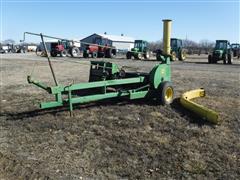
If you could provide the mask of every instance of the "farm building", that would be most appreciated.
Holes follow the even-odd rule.
[[[103,39],[107,39],[109,40],[111,44],[110,45],[115,47],[120,51],[127,51],[134,47],[134,38],[121,35],[121,36],[114,35],[102,34],[97,34],[95,33],[91,35],[79,41],[81,41],[81,45],[84,49],[86,46],[85,42],[86,43],[88,43],[99,44],[95,40],[100,38]]]

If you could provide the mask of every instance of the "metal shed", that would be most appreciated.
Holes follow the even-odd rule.
[[[95,39],[100,37],[108,39],[111,41],[111,45],[116,47],[118,51],[127,51],[134,47],[134,38],[121,35],[121,36],[114,35],[102,34],[97,34],[95,33],[87,37],[80,40],[81,42],[81,47],[85,48],[86,46],[85,42],[86,43],[90,43],[94,44],[95,43]]]

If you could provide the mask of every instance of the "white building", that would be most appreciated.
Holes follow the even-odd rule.
[[[89,43],[93,44],[96,43],[96,38],[108,39],[111,43],[112,46],[116,47],[117,50],[122,51],[127,51],[134,47],[134,38],[121,35],[121,36],[114,35],[102,34],[97,34],[95,33],[87,37],[80,40],[81,42],[81,46],[84,48],[88,42]]]

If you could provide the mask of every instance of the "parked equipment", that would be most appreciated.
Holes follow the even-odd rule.
[[[9,46],[10,45],[5,45],[1,43],[0,44],[0,52],[1,54],[8,53],[10,49]]]
[[[134,48],[132,48],[130,52],[129,50],[126,55],[127,60],[128,59],[132,59],[132,58],[140,60],[144,59],[148,59],[150,58],[150,54],[148,46],[148,42],[143,40],[135,40],[134,44]]]
[[[231,46],[228,40],[216,40],[215,48],[214,49],[212,53],[208,57],[208,63],[216,63],[221,60],[222,60],[225,65],[228,61],[228,64],[232,64],[232,62],[233,54]]]
[[[160,102],[164,105],[166,104],[170,104],[173,100],[174,91],[171,82],[170,56],[169,54],[168,47],[165,47],[163,53],[159,58],[160,63],[154,66],[152,70],[148,73],[138,73],[126,72],[120,68],[115,64],[110,62],[98,61],[91,61],[89,82],[85,83],[72,84],[68,85],[59,85],[54,74],[53,68],[50,60],[48,56],[49,63],[55,83],[55,86],[51,87],[44,84],[40,82],[36,81],[30,76],[28,76],[28,82],[34,84],[39,87],[45,90],[49,93],[55,95],[55,101],[41,103],[40,107],[43,109],[46,108],[50,108],[68,105],[71,113],[73,109],[73,104],[80,103],[84,103],[106,99],[113,98],[118,98],[123,97],[130,99],[151,98]],[[164,20],[164,45],[168,46],[168,43],[170,46],[170,40],[171,20]],[[43,43],[43,37],[41,35]]]
[[[73,46],[73,42],[68,40],[58,40],[58,42],[56,43],[51,43],[51,49],[50,53],[52,57],[57,57],[55,56],[60,55],[62,57],[66,57],[69,53],[72,57],[76,57],[80,54],[80,50],[77,47]]]
[[[233,57],[235,57],[239,58],[240,56],[240,44],[236,43],[232,44],[231,43],[231,47],[233,52]]]
[[[2,45],[4,44],[0,44],[0,53],[23,53],[27,52],[27,48],[25,45],[19,44],[21,45],[8,44]]]
[[[26,53],[27,51],[27,47],[24,45],[14,45],[12,51],[14,53]]]
[[[112,45],[111,41],[108,39],[100,37],[98,37],[94,39],[94,44],[86,44],[86,47],[83,53],[83,57],[86,58],[90,57],[89,56],[93,58],[112,58],[116,56],[117,51],[115,47],[113,46]]]
[[[33,33],[29,32],[24,32],[23,36],[23,40],[20,40],[20,42],[25,42],[26,36],[27,34],[31,35],[40,36],[48,38],[57,40],[57,42],[54,42],[50,44],[50,48],[47,48],[41,47],[41,43],[36,49],[36,53],[37,55],[46,56],[46,52],[50,52],[51,56],[56,57],[59,53],[61,57],[64,57],[68,55],[66,54],[70,54],[73,57],[77,57],[80,53],[80,51],[78,47],[76,47],[74,43],[81,43],[78,41],[70,40],[56,37],[40,34]],[[44,46],[43,44],[42,46]],[[45,45],[46,47],[46,44]]]
[[[181,39],[173,38],[171,38],[171,60],[174,61],[178,59],[178,60],[182,61],[186,59],[187,51],[187,50],[183,48],[183,44]]]

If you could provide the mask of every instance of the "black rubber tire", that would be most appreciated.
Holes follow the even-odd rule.
[[[233,54],[231,53],[229,54],[228,55],[228,64],[232,64],[232,60]]]
[[[97,58],[98,57],[98,53],[97,52],[93,52],[92,54],[92,58]]]
[[[173,101],[174,96],[174,92],[171,82],[167,81],[165,81],[161,83],[159,87],[159,92],[160,94],[159,99],[161,104],[164,105],[168,105],[172,103]],[[171,92],[170,94],[168,93]],[[170,97],[165,97],[168,96]]]
[[[70,55],[73,57],[78,57],[80,53],[80,52],[79,48],[75,47],[72,47],[70,50]]]
[[[128,59],[132,59],[132,53],[128,51],[126,55],[127,60]]]
[[[62,57],[66,57],[68,53],[66,52],[68,51],[64,50],[60,52],[60,56]]]
[[[150,52],[148,51],[147,50],[145,54],[144,52],[144,59],[148,60],[149,58],[150,60]]]
[[[223,64],[226,64],[227,59],[226,54],[223,54]]]
[[[83,57],[85,58],[89,58],[89,52],[88,54],[85,50],[83,53]]]
[[[171,61],[176,61],[177,59],[177,55],[175,51],[172,51],[171,56]]]
[[[208,55],[208,63],[211,64],[212,64],[212,55]]]
[[[52,57],[56,57],[58,54],[58,52],[54,50],[53,49],[50,53]]]
[[[186,59],[186,50],[182,49],[180,50],[178,55],[179,55],[178,59],[181,61],[187,60]]]
[[[116,55],[116,51],[117,50],[113,49],[110,48],[106,50],[106,54],[105,57],[110,58],[114,58]]]
[[[140,60],[144,59],[143,58],[143,54],[141,53],[137,53],[135,57],[135,59]]]
[[[35,52],[37,56],[40,56],[40,48],[36,48],[36,51]]]
[[[157,49],[156,52],[156,60],[161,61],[161,57],[163,54],[162,50],[161,49]]]
[[[112,59],[113,58],[115,58],[117,54],[117,50],[116,49],[112,49],[111,52]]]

